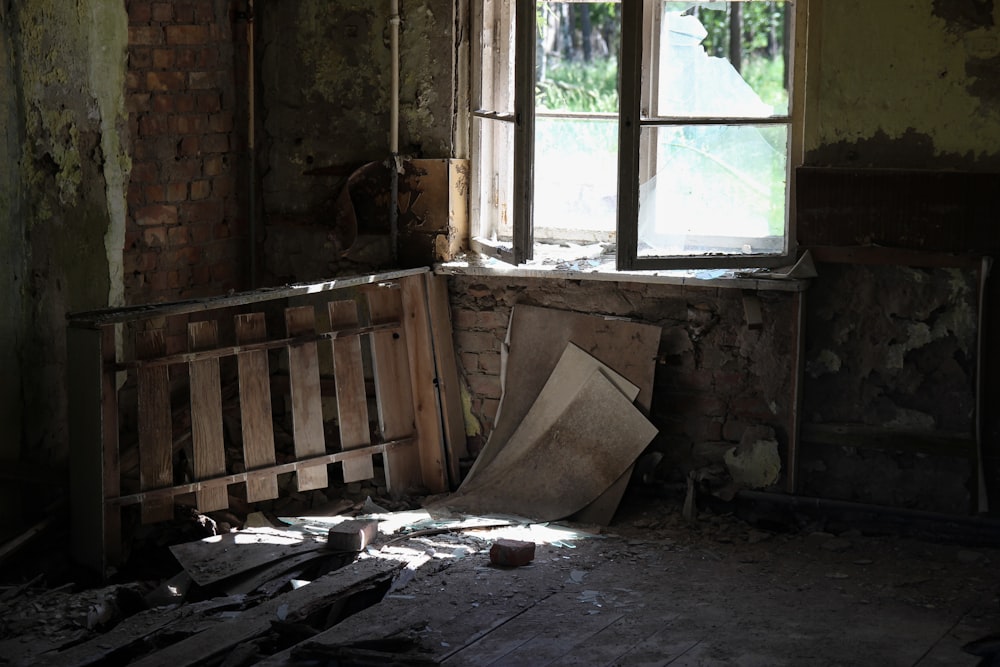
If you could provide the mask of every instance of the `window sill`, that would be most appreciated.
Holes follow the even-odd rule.
[[[435,274],[496,277],[557,279],[644,283],[686,286],[798,292],[805,290],[809,284],[808,278],[777,277],[775,273],[760,269],[721,269],[634,271],[616,271],[614,256],[604,256],[599,259],[580,260],[555,264],[546,264],[535,262],[515,266],[493,258],[469,252],[452,261],[434,264]]]

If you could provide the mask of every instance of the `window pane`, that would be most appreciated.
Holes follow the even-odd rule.
[[[479,68],[479,76],[477,82],[477,94],[473,103],[475,109],[503,114],[512,114],[514,109],[514,15],[515,7],[514,0],[483,0],[477,22],[482,24],[479,45],[473,65]]]
[[[534,236],[537,241],[612,242],[615,236],[617,202],[618,98],[618,54],[621,31],[621,5],[613,2],[551,2],[544,0],[535,3],[537,26],[534,147]]]
[[[514,171],[512,167],[514,148],[514,123],[473,117],[474,148],[479,158],[473,162],[473,182],[477,187],[472,193],[472,215],[478,224],[473,236],[487,241],[509,243],[513,240],[512,214],[513,210]]]
[[[650,115],[657,116],[729,117],[764,117],[788,114],[787,72],[789,59],[787,41],[791,2],[663,2],[661,23],[652,23],[650,41],[659,44],[659,55],[651,62],[654,69],[647,80]]]
[[[614,241],[616,223],[618,122],[614,119],[558,118],[536,117],[535,136],[534,215],[536,240],[560,240],[587,243]]]
[[[663,256],[711,253],[734,254],[767,254],[783,252],[786,212],[788,127],[781,125],[746,126],[701,125],[691,126],[648,127],[643,129],[639,164],[651,165],[639,187],[638,256]]]

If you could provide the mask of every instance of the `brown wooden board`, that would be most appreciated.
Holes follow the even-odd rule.
[[[519,304],[514,307],[508,332],[509,346],[505,375],[505,389],[497,421],[486,445],[479,454],[466,479],[472,478],[495,457],[527,414],[566,347],[567,343],[573,343],[635,384],[641,389],[635,403],[648,415],[651,403],[656,354],[659,345],[660,327],[623,320]],[[630,467],[593,503],[573,517],[580,522],[606,524],[610,522],[625,490],[631,471]]]
[[[311,342],[289,347],[289,372],[291,384],[291,393],[294,445],[296,456],[302,458],[325,454],[325,443],[317,344]],[[285,314],[288,336],[294,336],[315,333],[315,315],[312,305],[285,309]],[[302,491],[326,488],[328,484],[327,468],[323,466],[314,466],[297,471],[297,490]]]
[[[401,332],[378,332],[371,334],[371,350],[378,411],[379,429],[383,440],[393,440],[411,436],[415,434],[413,404],[409,378],[406,343]],[[422,487],[419,454],[416,448],[405,448],[386,453],[384,460],[387,486],[391,494],[401,494],[418,490]],[[402,315],[402,310],[399,289],[386,286],[379,286],[369,290],[366,295],[372,324],[398,322]]]
[[[169,550],[196,583],[203,586],[235,576],[284,558],[321,549],[326,545],[326,537],[301,530],[283,530],[275,528],[253,528],[196,541],[171,546]]]
[[[656,429],[600,370],[595,370],[581,386],[569,386],[565,383],[548,384],[525,419],[530,428],[517,430],[487,468],[482,470],[468,491],[465,486],[457,493],[441,502],[445,507],[465,512],[514,514],[542,521],[563,519],[594,501],[634,462],[655,435]],[[548,400],[549,393],[568,394],[570,400]],[[549,409],[553,404],[563,409]]]
[[[341,448],[346,450],[369,445],[371,440],[361,343],[359,335],[340,338],[335,338],[332,342],[338,420]],[[357,327],[359,320],[356,301],[351,300],[329,302],[328,310],[332,330]],[[374,476],[372,457],[362,457],[343,461],[344,483],[370,479]]]
[[[225,653],[238,644],[267,632],[273,621],[279,620],[279,610],[284,610],[283,619],[291,623],[304,621],[309,615],[351,595],[386,583],[403,564],[376,558],[357,562],[322,577],[305,586],[273,598],[256,607],[241,613],[236,621],[218,625],[176,643],[133,664],[148,667],[187,667],[191,665],[205,664],[210,660]]]
[[[436,370],[438,381],[437,386],[444,430],[445,449],[450,482],[453,489],[460,484],[460,461],[469,456],[467,445],[460,386],[447,289],[447,278],[432,274],[426,274],[428,300]]]
[[[191,413],[194,480],[208,479],[226,474],[225,451],[223,433],[220,369],[218,359],[206,359],[189,363]],[[215,320],[188,323],[188,348],[193,351],[215,347],[218,342],[218,326]],[[228,508],[228,491],[226,487],[202,489],[196,493],[197,507],[202,513]]]
[[[257,350],[238,353],[238,364],[242,434],[245,466],[248,471],[275,465],[275,456],[268,357],[266,351]],[[265,316],[262,312],[235,316],[236,339],[239,344],[262,342],[267,339]],[[275,475],[247,479],[246,485],[248,502],[257,502],[278,497],[277,479]]]
[[[412,276],[400,279],[403,314],[403,327],[408,353],[409,367],[422,480],[426,489],[432,493],[441,493],[449,490],[445,460],[440,408],[438,402],[437,381],[424,276]]]
[[[141,368],[137,371],[138,393],[138,423],[140,458],[140,489],[147,490],[168,487],[172,485],[172,422],[170,400],[168,366]],[[135,345],[137,359],[148,359],[165,354],[166,347],[163,329],[137,333]],[[173,501],[156,499],[142,503],[142,522],[148,523],[173,519]]]

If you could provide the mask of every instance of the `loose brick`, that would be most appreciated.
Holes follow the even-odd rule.
[[[177,207],[166,205],[148,205],[135,212],[136,223],[141,226],[154,225],[169,225],[176,224],[178,219]]]
[[[187,85],[187,76],[184,72],[172,71],[150,71],[146,73],[146,86],[149,91],[180,91],[186,89]]]
[[[202,44],[206,42],[210,33],[208,27],[203,25],[170,25],[165,28],[166,43],[179,45],[182,44]]]
[[[364,550],[378,535],[378,521],[371,519],[357,519],[342,522],[330,528],[328,532],[327,546],[329,550],[340,552],[356,552]]]
[[[490,560],[493,565],[509,567],[516,567],[526,565],[533,561],[535,554],[535,543],[525,541],[506,539],[499,539],[490,547]]]

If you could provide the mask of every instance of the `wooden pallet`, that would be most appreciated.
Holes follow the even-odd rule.
[[[176,496],[193,493],[199,512],[229,508],[229,485],[245,483],[248,503],[279,497],[278,475],[294,473],[297,492],[329,487],[329,464],[340,464],[344,483],[366,480],[374,477],[373,456],[380,455],[389,494],[448,491],[450,469],[457,469],[457,457],[464,453],[464,434],[445,433],[442,423],[455,423],[456,396],[441,396],[442,388],[457,389],[449,318],[427,301],[441,290],[426,268],[253,292],[221,298],[93,312],[71,316],[68,334],[71,406],[70,422],[73,471],[73,551],[78,561],[100,572],[122,560],[122,507],[139,504],[143,523],[172,520]],[[242,440],[241,467],[227,456],[223,428],[223,404],[226,390],[221,381],[223,367],[235,368]],[[294,447],[291,459],[277,463],[272,412],[291,414]],[[136,454],[123,455],[121,423],[135,423],[138,434],[138,489],[130,489],[129,466]],[[193,479],[179,481],[174,469],[179,441],[187,453]],[[271,395],[278,367],[287,375],[288,401]],[[126,408],[120,400],[122,386],[135,388],[135,406]],[[373,385],[377,428],[370,425],[367,385]],[[324,415],[324,395],[334,392],[336,416]],[[179,428],[177,395],[189,398]],[[332,366],[329,378],[321,379],[321,365]],[[336,430],[323,427],[336,419]]]

